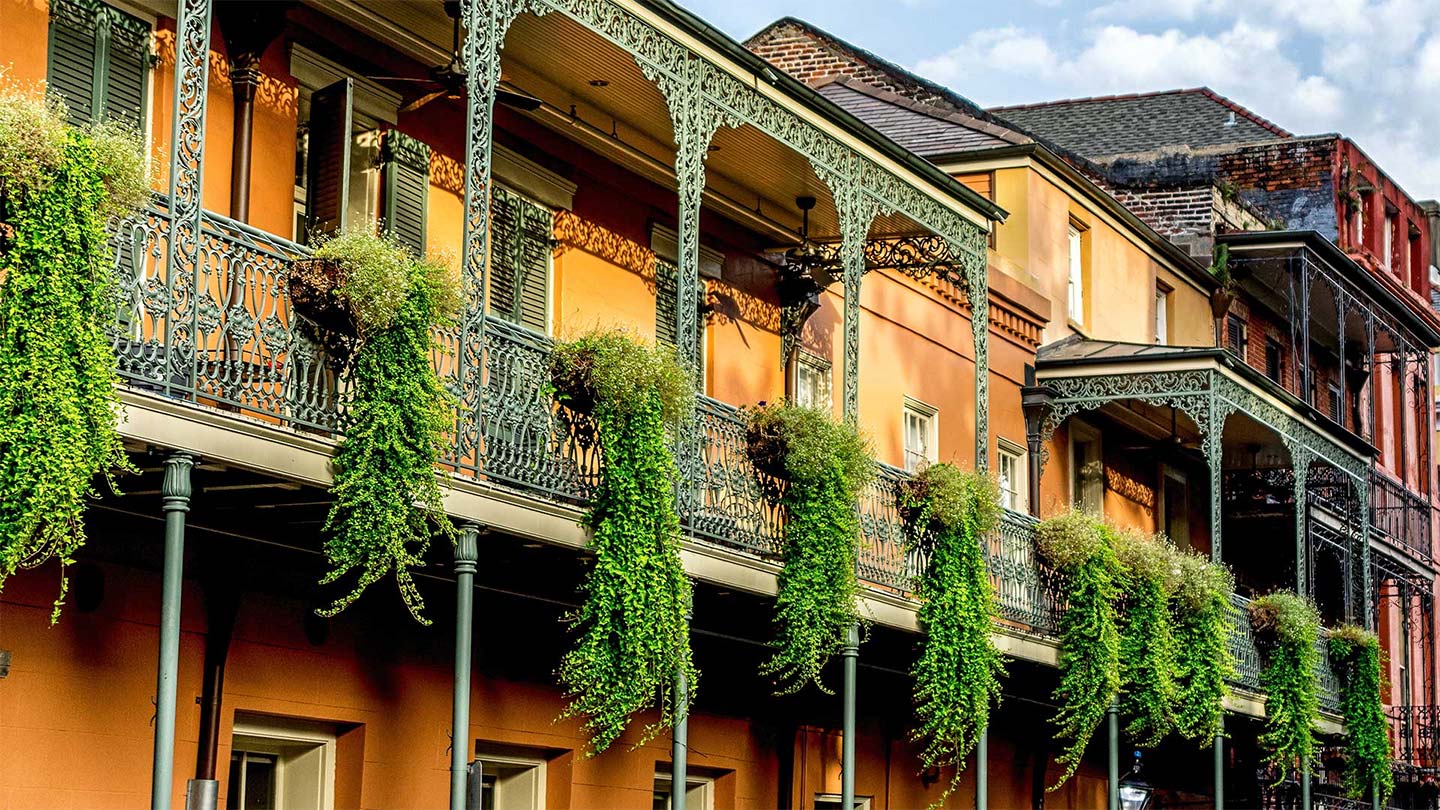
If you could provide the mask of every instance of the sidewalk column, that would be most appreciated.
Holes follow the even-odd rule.
[[[165,460],[161,491],[164,516],[164,547],[159,637],[159,643],[151,806],[153,810],[167,810],[171,807],[176,721],[176,707],[185,524],[192,491],[190,475],[195,461],[189,454],[176,451]]]
[[[450,810],[465,810],[467,797],[467,777],[470,752],[469,735],[469,718],[471,683],[474,578],[477,567],[479,526],[473,523],[463,525],[454,549],[454,569],[456,576],[456,620],[451,742],[451,777]]]

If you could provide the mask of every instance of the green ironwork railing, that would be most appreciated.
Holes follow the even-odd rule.
[[[113,340],[121,376],[134,387],[312,432],[333,432],[344,397],[335,374],[326,366],[324,351],[304,336],[288,300],[287,275],[292,261],[307,254],[305,247],[209,212],[202,214],[199,274],[167,272],[170,215],[159,196],[154,207],[117,228],[114,239],[119,296]],[[461,395],[480,385],[480,413],[459,409],[444,463],[453,470],[544,499],[583,505],[595,487],[601,460],[591,421],[551,401],[545,362],[553,344],[549,337],[492,315],[485,319],[485,346],[471,372],[457,372],[458,330],[441,330],[434,362],[458,403],[473,399]],[[693,428],[702,460],[680,518],[693,537],[766,559],[779,559],[785,521],[775,499],[782,485],[757,474],[747,456],[743,413],[734,406],[700,396]],[[1053,637],[1062,603],[1054,576],[1036,557],[1034,518],[1008,511],[983,543],[1002,623],[1024,632]],[[866,585],[909,597],[926,560],[908,545],[896,504],[897,487],[909,474],[883,463],[860,499],[861,539],[856,570]],[[1235,595],[1236,628],[1231,647],[1238,663],[1236,685],[1258,690],[1260,661],[1244,610],[1247,600]],[[1335,682],[1322,650],[1322,706],[1335,709]]]

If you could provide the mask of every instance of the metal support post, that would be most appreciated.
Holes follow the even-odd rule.
[[[976,810],[987,810],[988,806],[988,725],[979,731],[976,749]]]
[[[1215,810],[1223,810],[1224,806],[1224,749],[1223,716],[1221,722],[1221,731],[1215,735],[1213,746],[1214,750],[1214,804]]]
[[[176,704],[185,523],[192,491],[191,474],[194,458],[185,452],[174,452],[165,461],[161,491],[164,516],[164,548],[159,636],[159,642],[151,810],[167,810],[171,807],[176,721]]]
[[[1301,810],[1312,810],[1310,762],[1307,760],[1302,760],[1299,779],[1301,790]]]
[[[688,695],[688,684],[685,672],[682,667],[675,673],[675,699],[677,708],[677,715],[672,735],[672,752],[671,810],[685,810],[686,806],[688,751],[688,712],[685,708]]]
[[[1108,810],[1119,810],[1119,711],[1118,700],[1113,700],[1107,710],[1108,750],[1108,775],[1107,806]]]
[[[841,653],[843,661],[843,688],[842,743],[841,804],[842,810],[847,810],[854,807],[855,785],[854,771],[855,763],[857,665],[859,640],[859,625],[855,624],[849,628],[846,641]]]
[[[469,716],[471,688],[474,576],[477,569],[479,526],[473,523],[463,525],[454,548],[454,569],[456,576],[456,620],[451,742],[451,775],[450,810],[466,810],[468,763],[470,754],[469,733]]]

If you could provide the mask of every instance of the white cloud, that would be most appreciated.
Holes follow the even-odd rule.
[[[1440,197],[1440,2],[1429,0],[1118,0],[1077,12],[1073,21],[1062,16],[1026,27],[1009,26],[975,31],[950,50],[917,62],[916,70],[986,104],[1012,104],[1069,97],[1138,92],[1205,85],[1296,133],[1339,132],[1349,135],[1417,198]]]

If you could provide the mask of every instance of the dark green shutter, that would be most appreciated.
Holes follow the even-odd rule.
[[[88,124],[107,119],[116,120],[138,131],[144,124],[146,75],[150,62],[150,28],[144,21],[93,0],[51,0],[47,83],[50,90],[65,99],[72,124]]]
[[[352,80],[348,77],[311,94],[308,128],[307,203],[307,239],[335,233],[343,229],[349,195],[350,149],[352,138]]]
[[[553,232],[553,214],[549,209],[496,185],[493,190],[491,204],[491,254],[490,309],[497,316],[542,333],[546,331]]]
[[[382,157],[384,181],[384,215],[387,230],[397,239],[411,248],[419,256],[425,255],[426,218],[429,187],[429,172],[430,148],[425,144],[396,130],[390,130],[385,133],[382,148]]]
[[[678,267],[662,259],[656,259],[656,317],[655,326],[657,342],[662,345],[677,346],[678,320]],[[701,320],[697,322],[695,337],[696,341],[695,356],[703,365],[704,357],[705,323]],[[702,367],[696,381],[697,388],[703,390],[703,381],[704,371]],[[702,282],[698,290],[699,300],[704,301],[705,289]]]

